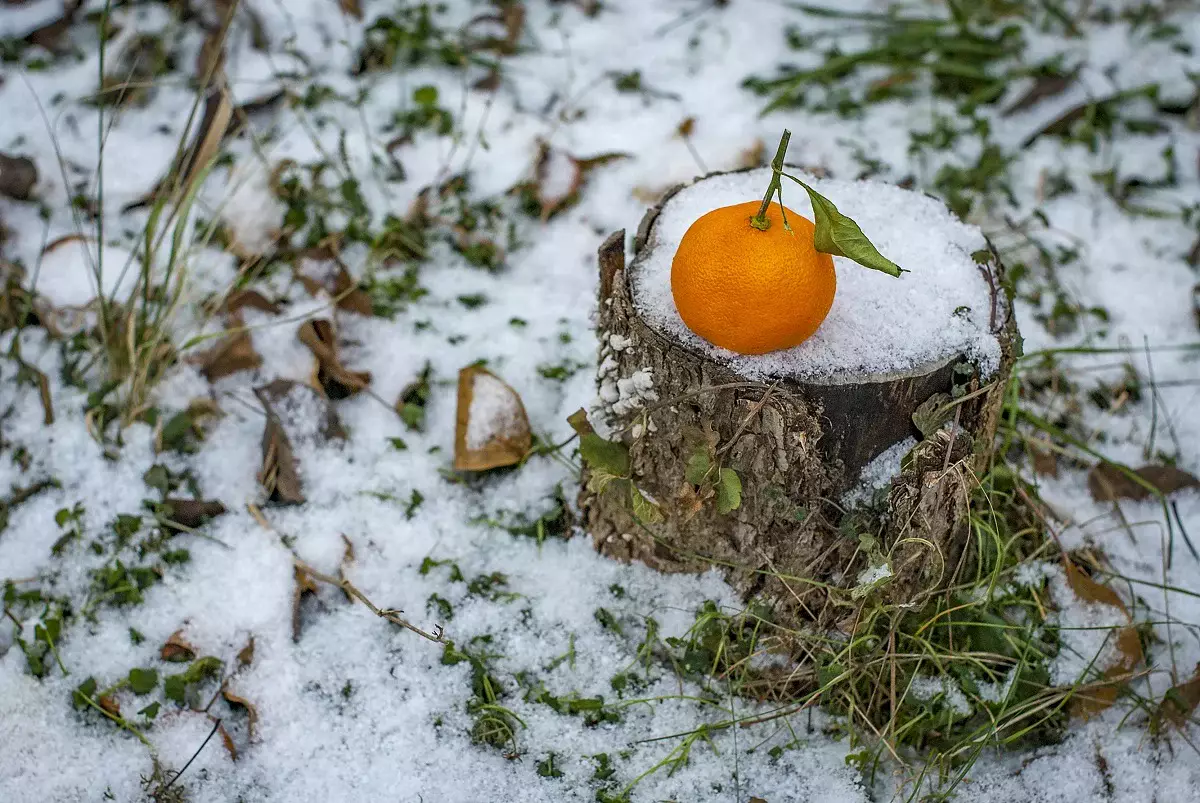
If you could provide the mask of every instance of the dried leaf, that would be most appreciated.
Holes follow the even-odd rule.
[[[1197,665],[1191,678],[1169,689],[1164,695],[1153,717],[1154,726],[1161,728],[1164,723],[1169,723],[1180,729],[1185,728],[1200,704],[1200,664]]]
[[[82,0],[65,0],[63,4],[63,12],[62,16],[36,29],[25,36],[23,40],[29,44],[41,47],[52,52],[59,52],[63,37],[73,24],[76,15],[83,4]]]
[[[279,304],[271,301],[256,290],[245,289],[232,292],[224,299],[219,310],[227,314],[236,313],[247,307],[275,315],[279,314],[281,309]]]
[[[221,738],[224,745],[232,760],[236,761],[239,757],[238,752],[231,737],[220,721],[209,714],[209,720],[214,723],[217,731]]]
[[[289,439],[277,417],[268,413],[262,440],[262,466],[257,478],[266,492],[270,501],[279,504],[302,504],[306,501],[296,466],[296,462]]]
[[[1034,470],[1038,475],[1056,477],[1058,476],[1058,470],[1057,459],[1054,453],[1048,449],[1044,450],[1030,443],[1029,448],[1032,463]]]
[[[1077,597],[1086,602],[1108,605],[1120,609],[1130,624],[1119,629],[1115,635],[1114,646],[1119,657],[1113,665],[1105,668],[1102,679],[1079,691],[1073,699],[1072,714],[1086,719],[1111,707],[1116,700],[1122,684],[1127,680],[1128,676],[1144,659],[1141,643],[1131,617],[1125,604],[1113,589],[1096,581],[1072,562],[1066,561],[1065,568],[1068,583]]]
[[[584,408],[580,408],[568,417],[567,421],[574,431],[581,437],[595,432],[588,418],[587,412]]]
[[[532,445],[532,435],[528,417],[519,395],[505,382],[481,366],[473,365],[460,370],[458,381],[454,469],[462,471],[482,471],[518,463],[527,455]]]
[[[1097,501],[1114,501],[1122,499],[1143,500],[1151,498],[1154,494],[1150,489],[1137,482],[1114,465],[1107,463],[1099,463],[1089,472],[1088,485],[1092,497]],[[1137,469],[1133,472],[1146,483],[1164,495],[1180,490],[1200,487],[1200,481],[1193,474],[1171,466],[1146,465]]]
[[[301,627],[301,604],[305,596],[311,594],[316,594],[318,589],[316,584],[309,575],[307,571],[297,564],[294,568],[294,588],[292,606],[292,624],[293,642],[299,642]]]
[[[503,35],[484,36],[471,44],[472,50],[492,50],[502,55],[510,55],[515,53],[524,28],[526,13],[525,5],[520,2],[506,2],[500,5],[499,13],[479,15],[468,22],[464,29],[469,30],[480,25],[492,25],[502,31]]]
[[[98,697],[96,701],[103,710],[112,716],[120,718],[121,714],[120,707],[113,695],[109,694]]]
[[[35,163],[27,157],[15,157],[0,153],[0,194],[16,200],[28,200],[33,187],[37,183],[38,174]]]
[[[924,438],[928,438],[942,426],[949,418],[949,412],[945,409],[947,404],[952,400],[948,393],[935,393],[919,405],[912,414],[912,420],[914,425]]]
[[[341,11],[357,20],[363,20],[363,12],[361,7],[360,0],[338,0],[338,4]]]
[[[368,317],[374,315],[373,306],[370,297],[350,275],[345,266],[339,263],[333,282],[333,293],[337,301],[338,308]]]
[[[253,743],[258,719],[258,713],[256,707],[245,698],[233,692],[228,687],[222,688],[222,695],[229,704],[242,708],[246,711],[247,717],[247,732],[249,741]]]
[[[677,128],[677,134],[682,138],[687,138],[691,136],[694,131],[695,125],[695,117],[689,116],[682,121]]]
[[[362,371],[351,371],[343,366],[337,354],[335,334],[332,322],[326,319],[317,319],[304,322],[298,330],[298,339],[312,351],[317,363],[316,377],[318,383],[330,399],[343,399],[358,393],[371,382],[371,373]]]
[[[681,521],[686,522],[690,520],[703,509],[703,500],[697,492],[696,488],[691,482],[685,481],[680,486],[675,496],[677,515]]]
[[[263,362],[262,357],[255,351],[250,333],[241,328],[240,322],[211,348],[195,357],[195,361],[200,365],[200,371],[210,383],[238,372],[257,369]]]
[[[237,654],[237,659],[240,667],[248,666],[253,662],[255,650],[255,640],[252,635],[246,644]]]
[[[538,207],[540,218],[544,221],[577,202],[579,193],[585,185],[586,179],[591,170],[613,161],[629,158],[629,154],[613,152],[580,159],[560,150],[553,149],[544,141],[539,143],[539,151],[535,166],[534,181],[518,187],[530,192]]]
[[[284,401],[297,384],[284,380],[277,380],[254,391],[263,405],[267,415],[262,441],[262,465],[258,477],[270,500],[278,504],[301,504],[306,501],[302,488],[291,443],[273,406]]]
[[[227,512],[226,508],[220,501],[214,500],[176,499],[167,498],[164,503],[170,508],[166,515],[168,525],[173,524],[181,525],[185,528],[194,529],[200,527],[208,521]]]
[[[765,142],[761,139],[757,139],[751,146],[741,151],[732,169],[737,170],[755,168],[765,166],[768,162],[767,148]]]
[[[176,663],[192,661],[196,656],[196,649],[182,637],[183,629],[174,632],[160,650],[160,656],[162,660]]]

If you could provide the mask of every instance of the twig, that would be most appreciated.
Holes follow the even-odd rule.
[[[445,643],[444,632],[440,625],[435,626],[435,633],[430,633],[412,624],[397,614],[402,612],[394,609],[380,609],[347,579],[334,577],[317,571],[307,564],[297,559],[294,565],[314,579],[338,587],[347,595],[356,599],[363,604],[376,615],[436,643]]]

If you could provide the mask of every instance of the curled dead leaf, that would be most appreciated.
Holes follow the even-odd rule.
[[[525,25],[526,11],[523,2],[505,2],[500,4],[497,13],[478,15],[464,26],[464,31],[473,33],[475,28],[494,29],[496,33],[486,32],[470,44],[472,50],[491,50],[503,55],[510,55],[515,53]]]
[[[536,159],[533,181],[519,185],[514,189],[530,199],[540,218],[544,221],[561,211],[574,205],[578,200],[579,194],[584,187],[589,173],[596,168],[614,161],[629,158],[629,154],[615,152],[605,153],[582,159],[550,146],[547,142],[541,141]]]
[[[245,698],[232,691],[227,687],[222,688],[222,696],[231,706],[235,706],[245,710],[247,717],[247,733],[249,741],[253,743],[258,719],[258,713],[256,707]]]
[[[1144,484],[1138,482],[1116,466],[1109,463],[1098,463],[1088,474],[1088,488],[1095,501],[1114,501],[1122,499],[1141,500],[1151,498],[1154,494],[1147,485],[1164,495],[1188,488],[1200,488],[1200,479],[1187,472],[1172,466],[1160,465],[1145,465],[1133,471]]]
[[[27,157],[14,157],[0,152],[0,194],[16,200],[25,200],[29,198],[33,187],[37,183],[38,173],[35,163]]]
[[[167,498],[164,503],[170,510],[165,514],[168,521],[168,526],[175,524],[180,525],[184,528],[194,529],[200,527],[208,521],[227,512],[226,507],[218,500],[177,499]]]
[[[212,348],[197,355],[193,360],[200,365],[200,371],[210,383],[238,372],[257,369],[263,362],[262,357],[255,351],[250,333],[242,328],[239,320]]]
[[[1035,473],[1041,476],[1045,476],[1058,477],[1058,468],[1057,459],[1054,453],[1048,449],[1042,449],[1031,443],[1029,446],[1030,457]]]
[[[294,643],[300,640],[301,627],[301,605],[306,595],[316,595],[318,588],[316,584],[305,569],[298,565],[294,565],[294,587],[292,605],[292,635]]]
[[[371,382],[371,373],[362,371],[351,371],[343,366],[337,354],[336,338],[332,322],[326,319],[317,319],[303,322],[298,331],[298,339],[312,351],[316,360],[316,381],[330,399],[343,399],[358,393]]]
[[[214,723],[216,729],[222,740],[224,746],[233,761],[237,761],[239,756],[238,751],[230,735],[220,720],[210,715],[209,720]]]
[[[481,366],[473,365],[460,370],[458,383],[454,466],[457,471],[481,471],[516,464],[526,456],[532,446],[532,435],[528,418],[520,396],[505,382]]]
[[[1152,719],[1153,726],[1160,730],[1164,725],[1169,724],[1181,729],[1186,727],[1200,705],[1200,663],[1198,663],[1191,678],[1169,689],[1164,695]]]
[[[112,716],[120,718],[121,714],[120,707],[114,696],[110,694],[99,696],[96,701],[103,710]]]
[[[369,297],[330,248],[318,248],[303,254],[302,267],[293,274],[311,296],[318,297],[324,292],[331,296],[339,309],[369,317],[373,315],[373,306]]]
[[[752,145],[741,151],[735,161],[732,169],[737,170],[748,169],[765,166],[768,162],[767,146],[762,139],[757,139]]]
[[[196,656],[196,649],[183,638],[183,629],[174,632],[160,650],[161,659],[168,662],[188,662],[194,660]]]
[[[274,315],[280,314],[280,305],[268,299],[259,292],[251,289],[243,289],[231,292],[222,302],[220,310],[227,314],[237,313],[246,308],[251,308]]]
[[[253,662],[255,651],[255,639],[252,635],[246,644],[237,654],[237,659],[240,667],[248,666]]]

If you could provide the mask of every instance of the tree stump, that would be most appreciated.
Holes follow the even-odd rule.
[[[587,464],[579,503],[596,548],[605,555],[671,572],[721,568],[739,593],[769,601],[794,621],[833,621],[825,612],[830,587],[861,594],[875,588],[891,602],[908,602],[946,585],[962,568],[969,534],[968,500],[975,478],[988,463],[1018,340],[1010,301],[1002,289],[1002,266],[982,234],[957,222],[936,199],[883,185],[816,182],[818,189],[858,222],[882,251],[913,273],[896,280],[837,259],[839,290],[833,311],[813,341],[832,325],[828,341],[760,357],[735,357],[686,332],[669,298],[669,278],[663,273],[687,224],[705,211],[760,195],[770,173],[760,170],[712,175],[673,190],[645,215],[633,243],[635,258],[626,267],[623,230],[612,234],[599,249],[600,400],[591,415],[599,432],[629,449],[629,481],[645,502],[636,516],[626,484],[591,483]],[[932,314],[921,299],[925,279],[937,297],[935,326],[970,334],[910,365],[880,370],[887,357],[838,356],[837,335],[856,314],[856,298],[893,292],[890,285],[861,289],[875,280],[908,283],[913,316]],[[864,473],[892,479],[868,504],[852,509],[839,502]],[[874,214],[855,203],[877,191],[891,200]],[[894,457],[914,439],[898,473],[879,463],[881,454]],[[928,270],[929,261],[941,259],[970,276]],[[741,485],[740,506],[730,510],[735,482],[722,469],[732,469]],[[962,291],[969,299],[949,313],[945,296]],[[879,347],[900,352],[913,344],[886,342],[887,320]],[[906,248],[904,215],[910,208],[915,222]],[[855,270],[872,276],[846,282]],[[930,321],[913,318],[928,331]]]

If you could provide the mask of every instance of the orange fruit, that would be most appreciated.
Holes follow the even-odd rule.
[[[760,209],[761,201],[753,201],[712,210],[695,221],[685,234],[672,261],[671,290],[680,316],[691,330],[714,345],[743,354],[758,354],[794,347],[812,335],[827,316],[834,300],[836,281],[832,256],[815,250],[813,222],[786,208],[789,231],[784,227],[780,204],[771,203],[766,215],[771,225],[764,231],[751,226],[750,220]]]

